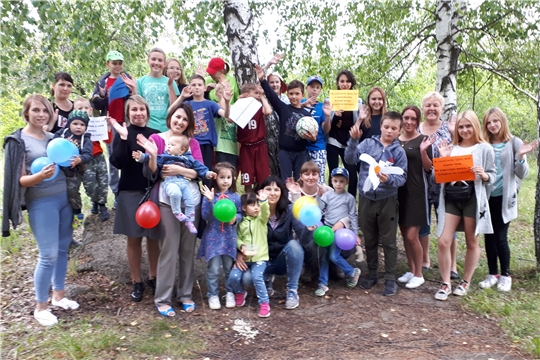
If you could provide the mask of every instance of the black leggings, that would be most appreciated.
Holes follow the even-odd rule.
[[[504,223],[502,216],[502,196],[496,196],[489,199],[490,212],[493,229],[493,234],[485,234],[485,248],[488,262],[489,274],[494,275],[498,275],[498,259],[500,262],[501,272],[500,274],[504,276],[509,276],[510,252],[507,235],[508,233],[509,223]]]
[[[345,163],[344,157],[344,153],[345,149],[337,147],[331,144],[327,144],[327,160],[329,171],[329,175],[328,182],[329,186],[332,186],[331,179],[330,175],[333,169],[339,167],[339,157],[341,157],[342,162],[344,166],[349,172],[349,179],[348,192],[356,198],[358,178],[356,164],[351,164]]]

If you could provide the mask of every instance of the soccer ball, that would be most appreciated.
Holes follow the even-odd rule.
[[[309,134],[317,134],[319,129],[319,126],[316,120],[312,117],[308,116],[304,116],[297,121],[296,127],[296,131],[299,136],[302,137]]]

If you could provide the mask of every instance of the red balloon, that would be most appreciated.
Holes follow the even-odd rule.
[[[136,213],[136,220],[137,224],[143,228],[149,229],[154,227],[158,225],[160,220],[160,211],[157,205],[149,200],[140,205]]]

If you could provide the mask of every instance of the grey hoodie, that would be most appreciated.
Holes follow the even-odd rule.
[[[22,223],[23,219],[21,207],[24,203],[24,194],[19,183],[21,175],[25,152],[25,144],[21,137],[21,129],[18,129],[12,134],[8,136],[4,139],[4,148],[5,152],[4,163],[4,181],[3,204],[2,231],[2,236],[7,238],[10,234],[10,219],[14,229]]]

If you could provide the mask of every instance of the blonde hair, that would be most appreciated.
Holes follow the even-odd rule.
[[[91,107],[91,104],[89,100],[85,98],[81,97],[78,97],[73,103],[75,107],[75,105],[76,103],[81,102],[85,102],[89,104]]]
[[[32,102],[37,102],[45,106],[46,109],[49,114],[49,120],[48,118],[49,123],[50,121],[53,117],[55,112],[50,102],[43,96],[38,94],[35,94],[28,96],[23,103],[22,115],[23,119],[27,124],[29,120],[28,113],[29,113]]]
[[[506,116],[500,108],[496,107],[495,108],[491,108],[486,111],[483,118],[483,133],[484,139],[488,140],[490,143],[495,140],[498,140],[502,142],[507,142],[511,140],[512,136],[509,128],[508,121]],[[501,128],[498,134],[492,134],[487,128],[487,121],[490,116],[494,116],[498,120],[501,122]]]
[[[150,116],[150,114],[149,105],[143,97],[139,95],[131,95],[127,100],[126,99],[124,112],[125,116],[125,121],[127,124],[131,124],[129,117],[129,111],[131,103],[135,102],[136,103],[145,106],[147,114],[147,118],[146,122],[147,124]]]
[[[311,161],[306,161],[302,166],[300,170],[300,174],[309,173],[314,172],[320,175],[320,170],[318,166],[315,162],[310,160]],[[304,185],[303,180],[300,177],[297,182],[302,188]]]
[[[150,54],[154,52],[156,52],[160,53],[164,55],[164,60],[165,62],[167,58],[165,53],[161,48],[155,47],[151,49],[148,53],[148,59],[150,58]]]
[[[442,109],[443,108],[444,109],[445,102],[444,98],[440,93],[435,91],[430,91],[432,92],[429,92],[422,98],[421,103],[421,107],[423,108],[425,104],[429,99],[434,98],[440,103]]]
[[[381,94],[383,102],[383,105],[381,109],[381,116],[385,114],[387,111],[387,105],[386,107],[387,100],[385,91],[380,87],[376,86],[372,88],[371,88],[368,94],[367,98],[368,114],[366,118],[363,123],[366,127],[366,128],[370,128],[371,126],[371,119],[373,110],[372,109],[369,103],[369,99],[372,94],[377,91]]]
[[[474,111],[470,110],[466,110],[458,114],[457,118],[452,142],[454,145],[458,145],[463,139],[459,136],[458,127],[459,129],[459,123],[463,120],[468,120],[471,124],[473,128],[474,132],[473,136],[475,143],[486,142],[483,137],[479,120],[477,116]]]
[[[175,61],[179,64],[180,69],[181,73],[180,78],[176,81],[177,83],[177,85],[186,85],[187,83],[184,72],[184,69],[182,65],[178,59],[174,58],[170,58],[166,60],[165,66],[163,70],[163,75],[165,76],[169,76],[167,75],[168,71],[168,66],[170,62]]]

